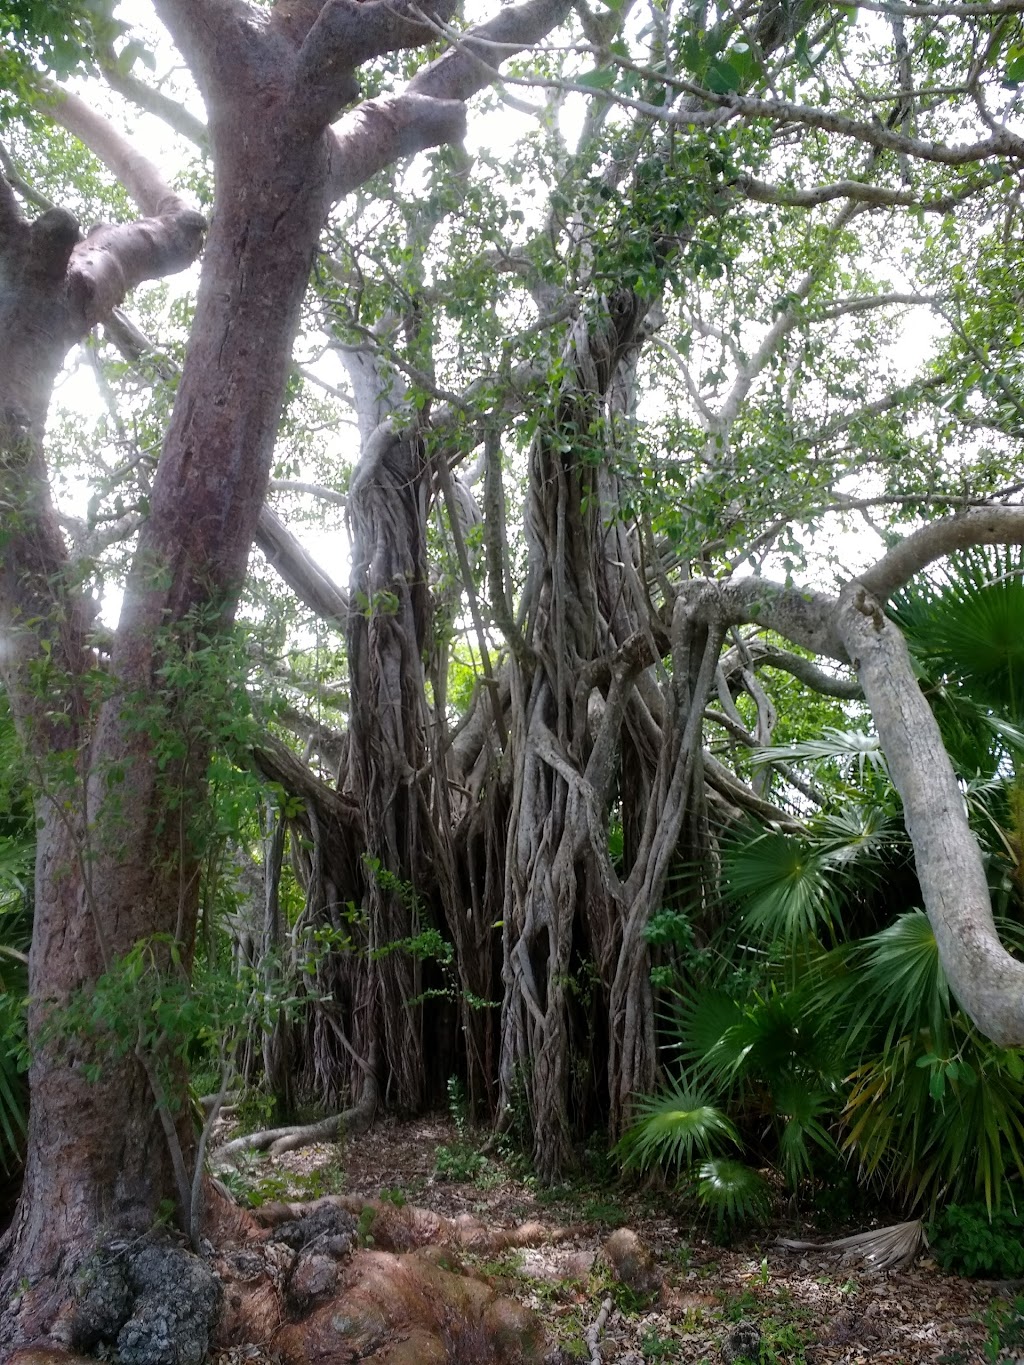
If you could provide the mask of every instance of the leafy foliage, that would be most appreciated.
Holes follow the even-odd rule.
[[[31,96],[35,72],[40,68],[62,78],[80,73],[91,66],[98,46],[107,43],[124,31],[124,25],[113,19],[114,0],[14,0],[0,0],[0,104],[0,125],[16,110],[23,113],[22,101]]]
[[[718,1158],[703,1162],[698,1173],[697,1192],[702,1204],[714,1214],[720,1230],[750,1220],[765,1220],[770,1212],[772,1197],[771,1187],[760,1173],[740,1161],[724,1158]]]
[[[748,832],[728,841],[723,850],[722,875],[730,893],[738,901],[745,925],[759,937],[777,936],[790,949],[803,941],[831,933],[838,917],[838,902],[830,881],[828,864],[823,852],[799,836],[777,830],[751,836]]]
[[[995,1279],[1017,1279],[1024,1276],[1024,1211],[1007,1205],[993,1212],[980,1204],[949,1203],[928,1226],[929,1245],[936,1259],[945,1272]]]
[[[655,1164],[675,1167],[679,1173],[687,1172],[697,1159],[710,1157],[715,1148],[738,1141],[738,1135],[732,1122],[699,1092],[676,1085],[659,1095],[639,1099],[634,1111],[636,1123],[618,1144],[618,1153],[625,1167],[646,1170]]]

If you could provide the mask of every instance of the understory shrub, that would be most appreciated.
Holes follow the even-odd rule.
[[[928,1227],[931,1248],[937,1262],[946,1272],[992,1279],[1017,1279],[1024,1276],[1024,1204],[1019,1210],[1005,1203],[990,1213],[983,1203],[947,1205]]]

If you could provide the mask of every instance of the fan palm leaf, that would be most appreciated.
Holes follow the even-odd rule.
[[[829,760],[839,761],[862,785],[869,769],[882,776],[888,775],[886,761],[877,736],[859,731],[825,727],[819,738],[782,746],[768,746],[756,749],[750,757],[754,765],[775,762],[810,761],[819,763]]]
[[[699,1171],[697,1191],[701,1204],[715,1215],[720,1228],[751,1220],[765,1221],[770,1213],[772,1198],[771,1187],[759,1172],[738,1160],[718,1157],[703,1163]]]
[[[911,641],[915,653],[931,670],[964,686],[974,701],[1003,713],[1012,721],[1024,723],[1024,551],[1018,546],[973,547],[956,555],[929,577],[924,577],[893,600],[893,614]]]
[[[862,1020],[888,1020],[885,1047],[901,1034],[926,1032],[935,1040],[946,1032],[950,1010],[950,995],[947,979],[940,958],[933,928],[922,910],[912,910],[901,915],[889,926],[858,944],[854,952],[861,960],[861,968],[854,976]]]
[[[839,921],[839,904],[828,860],[812,841],[800,835],[773,830],[751,836],[747,829],[722,845],[722,880],[731,899],[738,905],[748,928],[766,941],[781,940],[790,948],[823,935],[832,935]]]
[[[837,1093],[835,1089],[817,1087],[806,1078],[794,1076],[782,1079],[773,1089],[772,1098],[776,1116],[780,1122],[779,1141],[780,1164],[789,1184],[795,1188],[802,1178],[813,1175],[814,1148],[834,1159],[839,1156],[839,1148],[825,1125],[837,1110]]]
[[[636,1122],[620,1141],[616,1150],[624,1166],[645,1170],[653,1166],[675,1167],[680,1172],[687,1169],[699,1158],[707,1158],[724,1143],[738,1143],[738,1135],[732,1122],[710,1102],[706,1093],[676,1082],[659,1095],[642,1097],[635,1104]]]

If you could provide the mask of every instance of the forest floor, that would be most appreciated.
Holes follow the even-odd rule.
[[[795,1214],[772,1228],[721,1246],[674,1195],[585,1179],[553,1189],[540,1189],[518,1162],[480,1154],[472,1139],[444,1115],[410,1122],[380,1121],[368,1132],[339,1143],[320,1144],[274,1158],[247,1158],[231,1184],[257,1204],[341,1194],[370,1197],[431,1210],[451,1218],[469,1214],[491,1229],[538,1221],[552,1230],[552,1239],[494,1256],[461,1256],[473,1273],[485,1275],[498,1290],[534,1309],[563,1360],[593,1360],[587,1338],[609,1296],[615,1304],[600,1333],[601,1360],[629,1365],[660,1361],[720,1363],[723,1343],[738,1320],[753,1322],[761,1333],[761,1365],[916,1365],[921,1362],[967,1365],[1024,1359],[1024,1318],[1014,1311],[1007,1287],[944,1275],[926,1253],[906,1270],[878,1274],[824,1250],[790,1252],[775,1244],[778,1234],[805,1240],[865,1229],[868,1221],[823,1229]],[[615,1282],[602,1247],[614,1229],[631,1228],[651,1252],[661,1287],[645,1294]],[[259,1352],[233,1351],[215,1358],[214,1365],[263,1360]]]

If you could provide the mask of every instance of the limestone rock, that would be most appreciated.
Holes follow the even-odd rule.
[[[627,1228],[620,1228],[611,1234],[602,1246],[616,1279],[636,1294],[658,1293],[662,1285],[661,1277],[650,1251],[635,1232]]]
[[[748,1320],[744,1319],[737,1323],[726,1336],[721,1349],[721,1355],[724,1365],[734,1365],[735,1362],[748,1361],[755,1365],[760,1359],[761,1334],[757,1326]]]

